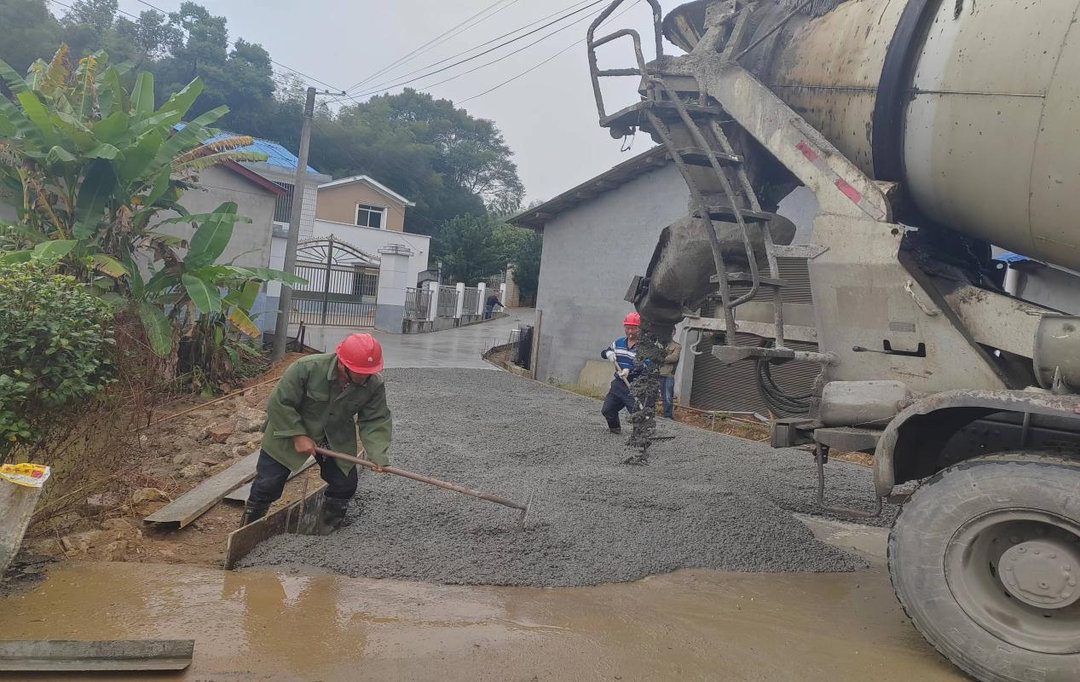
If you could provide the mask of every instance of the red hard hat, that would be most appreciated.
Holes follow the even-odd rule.
[[[353,373],[364,375],[371,375],[382,371],[384,366],[382,349],[380,344],[371,334],[351,334],[340,342],[336,350],[336,354],[340,362]]]
[[[631,312],[624,318],[623,323],[624,326],[640,326],[641,321],[640,316],[637,312]]]

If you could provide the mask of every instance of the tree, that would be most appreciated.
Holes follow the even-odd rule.
[[[10,64],[18,73],[22,73],[38,58],[46,57],[54,52],[59,41],[60,25],[48,10],[44,0],[0,0],[0,27],[3,27],[3,38],[0,42],[0,58]]]
[[[466,214],[483,215],[491,208],[508,209],[520,203],[523,190],[510,150],[493,122],[472,117],[463,109],[455,108],[452,102],[407,88],[400,94],[376,96],[365,102],[343,108],[336,117],[320,122],[313,140],[313,159],[327,169],[344,174],[368,173],[417,203],[406,215],[406,230],[436,236],[440,226],[453,217]]]
[[[270,55],[262,46],[238,39],[230,51],[226,17],[212,15],[203,7],[191,1],[183,3],[178,11],[169,15],[172,32],[167,32],[168,53],[152,67],[156,77],[159,98],[176,91],[196,77],[204,83],[204,93],[191,111],[196,116],[223,105],[229,107],[231,114],[222,121],[231,128],[247,132],[268,113],[273,104],[274,82]]]
[[[517,250],[510,259],[513,269],[513,278],[518,287],[523,300],[535,303],[538,288],[543,238],[541,233],[531,230],[526,230],[527,234]]]
[[[0,96],[0,181],[8,190],[19,220],[2,231],[3,263],[34,260],[61,263],[64,271],[116,306],[136,310],[157,353],[170,357],[176,336],[183,337],[189,363],[213,382],[230,374],[229,332],[259,335],[248,314],[262,282],[272,280],[303,281],[270,269],[249,269],[215,263],[229,243],[235,223],[243,221],[234,203],[225,203],[209,214],[191,215],[177,202],[202,170],[224,162],[265,160],[264,155],[233,151],[251,143],[251,138],[237,137],[204,143],[215,134],[209,127],[228,112],[223,106],[191,119],[177,131],[204,89],[198,78],[156,107],[153,76],[140,72],[129,93],[121,84],[122,69],[107,66],[106,54],[89,55],[72,68],[64,45],[50,63],[34,62],[25,80],[1,61],[0,74],[16,97],[14,103]],[[156,231],[161,225],[190,222],[195,232],[187,242]],[[150,277],[144,279],[140,265],[149,263]],[[176,212],[180,217],[161,219],[162,212]]]
[[[67,14],[60,20],[61,28],[61,40],[68,46],[70,54],[77,59],[102,50],[107,50],[117,62],[129,61],[133,62],[141,62],[144,54],[139,48],[132,31],[126,25],[123,32],[118,31],[116,24],[118,5],[117,0],[75,0]]]
[[[118,14],[117,0],[72,0],[71,10],[57,23],[42,0],[0,0],[0,25],[33,26],[40,29],[15,31],[0,43],[0,57],[13,56],[18,74],[36,58],[50,58],[60,38],[67,40],[73,60],[103,50],[117,63],[125,61],[154,75],[156,99],[160,102],[198,77],[204,90],[189,112],[193,118],[225,105],[229,110],[219,125],[235,132],[276,140],[294,151],[298,148],[306,84],[295,76],[275,75],[269,53],[261,46],[238,38],[230,48],[227,20],[192,1],[183,2],[178,11],[167,14],[147,9],[134,21]],[[494,122],[476,118],[449,101],[407,88],[399,94],[378,96],[335,112],[324,105],[317,110],[311,150],[311,164],[332,175],[368,174],[416,203],[406,214],[406,231],[435,236],[445,222],[461,215],[501,214],[516,208],[524,195],[512,153]]]
[[[475,286],[479,281],[503,271],[506,266],[505,249],[496,234],[495,227],[489,217],[466,214],[447,221],[440,229],[435,239],[434,252],[443,264],[445,277],[452,282],[463,282],[469,286]]]

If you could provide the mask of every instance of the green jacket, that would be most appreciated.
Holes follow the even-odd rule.
[[[348,384],[343,390],[338,379],[336,354],[330,353],[308,356],[293,363],[276,386],[267,406],[267,420],[263,428],[262,448],[276,460],[295,472],[307,458],[296,452],[291,438],[298,435],[307,435],[319,445],[325,440],[331,450],[352,455],[358,454],[357,423],[367,459],[379,465],[387,465],[392,435],[392,417],[386,401],[385,386],[381,375],[373,375],[364,385]],[[349,473],[354,465],[348,462],[336,460],[343,472]]]

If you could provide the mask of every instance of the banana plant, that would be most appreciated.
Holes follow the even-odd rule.
[[[197,334],[201,318],[226,321],[226,331],[257,335],[248,301],[267,280],[302,281],[277,271],[215,264],[230,240],[235,223],[247,220],[237,214],[235,204],[224,204],[210,214],[190,215],[178,201],[197,181],[198,173],[223,162],[264,161],[266,156],[237,150],[252,143],[251,137],[235,136],[206,143],[218,133],[211,126],[229,111],[222,106],[184,122],[204,87],[198,78],[160,104],[155,102],[153,75],[148,73],[131,74],[128,64],[110,65],[104,52],[87,56],[72,67],[68,48],[62,45],[50,62],[36,61],[24,79],[0,59],[0,75],[13,95],[12,101],[0,95],[0,198],[15,206],[17,222],[0,226],[0,259],[11,261],[45,258],[54,260],[98,294],[136,310],[154,350],[163,355],[174,353],[174,341]],[[196,229],[189,243],[157,231],[162,224],[186,222]]]
[[[132,263],[130,281],[133,299],[139,303],[139,313],[155,351],[162,355],[171,351],[173,329],[178,330],[182,338],[191,338],[198,335],[200,329],[226,321],[239,332],[257,338],[261,333],[252,319],[252,308],[263,283],[277,280],[293,286],[306,283],[302,278],[269,268],[249,268],[217,263],[231,240],[235,224],[251,220],[237,215],[237,204],[227,201],[208,214],[188,215],[163,220],[154,227],[187,222],[196,228],[190,241],[152,231],[147,234],[161,267],[152,271],[147,279]],[[220,342],[210,345],[216,348]]]

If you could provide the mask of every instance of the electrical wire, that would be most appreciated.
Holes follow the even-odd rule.
[[[397,66],[402,65],[444,43],[469,28],[474,27],[496,15],[520,1],[516,0],[474,23],[467,26],[464,25],[507,0],[497,0],[496,2],[452,27],[438,36],[419,46],[394,62],[382,68],[346,89],[346,92],[351,92]],[[463,31],[455,31],[461,27]]]
[[[510,83],[515,81],[560,56],[572,48],[582,43],[586,42],[587,38],[573,42],[554,54],[540,62],[491,88],[480,93],[456,102],[456,104],[462,104],[471,101],[495,91]],[[608,18],[605,23],[619,17],[637,5],[640,4],[641,0],[634,0],[636,1],[620,12]]]
[[[574,3],[545,16],[474,46],[448,56],[442,59],[409,72],[395,76],[388,80],[371,87],[380,87],[396,79],[405,78],[455,59],[517,33],[565,12],[591,2],[593,0],[579,0]],[[357,87],[348,88],[348,93],[353,93]],[[478,22],[467,28],[471,28],[481,23]],[[365,79],[366,82],[372,79]]]
[[[385,82],[375,86],[371,90],[334,100],[335,102],[349,100],[356,102],[360,98],[380,93],[415,82],[440,73],[488,54],[520,40],[535,34],[574,15],[606,2],[609,0],[594,0],[587,5],[565,14],[556,19],[528,32],[513,38],[474,55],[413,78],[409,78],[392,83]],[[534,45],[544,39],[582,20],[579,20],[550,33],[529,45]],[[503,56],[500,60],[521,51],[520,49]]]
[[[454,80],[500,62],[516,54],[520,53],[562,31],[570,28],[597,15],[602,9],[592,14],[585,16],[578,20],[556,30],[526,45],[503,56],[442,80],[422,86],[426,89],[432,88]]]

